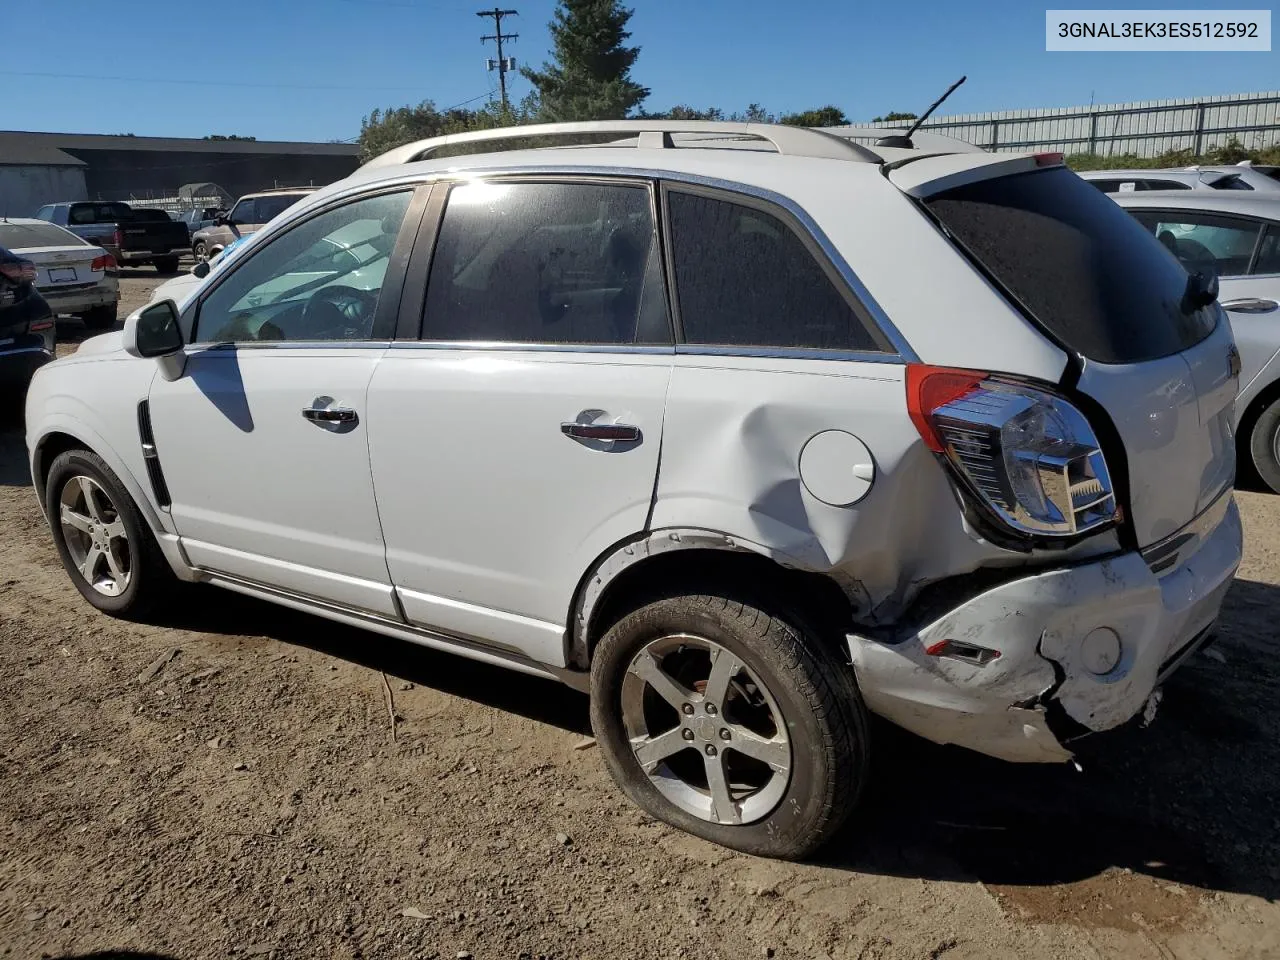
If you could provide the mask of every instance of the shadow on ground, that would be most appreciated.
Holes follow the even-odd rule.
[[[1280,588],[1239,580],[1226,600],[1218,649],[1225,664],[1200,653],[1169,680],[1157,722],[1145,729],[1136,724],[1078,743],[1082,772],[1068,766],[1011,765],[953,747],[940,747],[878,723],[873,770],[865,801],[849,829],[826,849],[820,863],[853,871],[1011,886],[1043,886],[1087,880],[1115,867],[1207,890],[1236,891],[1274,899],[1280,896],[1280,825],[1274,801],[1280,794],[1280,728],[1274,716],[1274,692],[1280,683],[1275,634],[1256,630],[1280,609]],[[305,647],[444,692],[581,734],[589,734],[586,697],[550,682],[384,638],[245,597],[199,588],[166,625],[217,634],[253,633]]]
[[[177,960],[170,955],[145,952],[109,950],[85,954],[59,955],[53,960]]]

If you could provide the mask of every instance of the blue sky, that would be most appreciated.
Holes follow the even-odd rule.
[[[474,15],[483,4],[443,0],[217,0],[183,15],[174,0],[34,0],[6,14],[29,19],[28,42],[8,42],[0,62],[0,129],[176,136],[236,134],[283,140],[353,139],[370,109],[431,99],[441,108],[465,102],[482,103],[497,86],[484,61],[494,50],[478,39],[493,24]],[[857,121],[891,110],[921,110],[962,73],[969,77],[940,114],[1272,90],[1280,86],[1280,53],[1047,53],[1044,49],[1044,5],[1011,0],[856,2],[841,0],[633,0],[632,41],[643,48],[633,76],[653,91],[645,106],[656,110],[678,103],[737,110],[754,101],[778,113],[834,103]],[[548,56],[552,0],[508,0],[521,14],[503,24],[521,36],[509,49],[524,64],[538,65]],[[1200,2],[1193,7],[1232,9],[1250,4]],[[516,98],[530,89],[523,77],[511,78]]]

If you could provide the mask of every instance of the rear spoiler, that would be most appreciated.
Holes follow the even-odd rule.
[[[909,196],[921,199],[947,190],[988,179],[1060,166],[1064,163],[1062,153],[1013,154],[966,153],[965,154],[923,155],[917,159],[906,158],[886,167],[886,174],[892,183]]]

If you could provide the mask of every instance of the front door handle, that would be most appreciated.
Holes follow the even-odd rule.
[[[1231,312],[1248,313],[1264,313],[1273,311],[1280,307],[1280,303],[1275,300],[1263,298],[1243,298],[1225,302],[1221,304],[1224,309]]]
[[[633,425],[610,423],[594,423],[566,422],[561,424],[561,430],[564,435],[577,440],[637,442],[642,438],[641,430]]]
[[[343,424],[356,422],[358,418],[355,410],[348,408],[303,408],[301,412],[304,418],[314,423],[325,424]]]

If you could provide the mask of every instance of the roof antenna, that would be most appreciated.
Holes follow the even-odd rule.
[[[875,146],[911,149],[915,147],[911,137],[929,116],[961,85],[966,81],[967,76],[962,76],[959,80],[952,84],[915,122],[904,134],[895,134],[879,138],[875,142]]]

